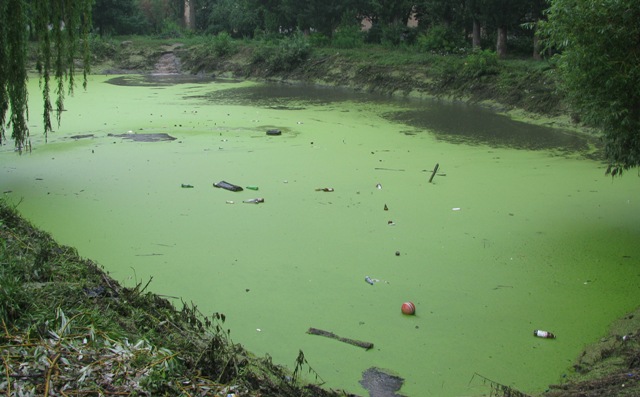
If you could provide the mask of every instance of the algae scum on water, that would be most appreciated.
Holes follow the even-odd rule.
[[[34,141],[34,153],[20,157],[7,150],[0,154],[0,188],[29,220],[106,268],[113,277],[129,288],[153,277],[149,289],[177,303],[194,301],[203,313],[224,313],[231,338],[259,356],[269,354],[274,362],[294,368],[300,351],[327,386],[365,395],[363,376],[371,367],[405,380],[397,394],[450,396],[486,394],[491,388],[477,375],[534,394],[561,380],[585,345],[600,338],[613,320],[636,307],[639,295],[637,266],[640,211],[635,178],[609,179],[599,163],[584,157],[589,144],[526,148],[485,140],[440,139],[475,120],[480,131],[512,126],[470,106],[449,108],[450,117],[431,122],[417,119],[446,104],[392,100],[316,89],[308,86],[275,86],[252,83],[220,82],[128,86],[105,84],[105,78],[93,77],[92,89],[67,100],[64,123],[47,144]],[[306,333],[311,327],[328,331],[345,338],[374,343],[369,350]],[[144,142],[128,139],[131,134],[166,134],[176,140]],[[244,188],[238,193],[212,186],[221,180]],[[402,315],[401,304],[410,301],[416,305],[416,316]],[[534,329],[553,332],[556,340],[533,337]],[[526,125],[517,124],[520,134],[527,134]],[[257,206],[242,201],[264,199]],[[270,129],[280,130],[282,135],[267,135]],[[436,163],[440,168],[429,184]]]

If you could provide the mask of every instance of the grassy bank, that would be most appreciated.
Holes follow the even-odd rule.
[[[180,59],[185,73],[214,75],[218,77],[262,79],[287,82],[293,81],[342,87],[391,95],[421,97],[441,97],[483,104],[501,112],[519,111],[529,114],[532,120],[544,119],[543,123],[562,123],[566,126],[570,125],[569,110],[562,95],[557,89],[557,74],[553,62],[518,58],[499,60],[493,51],[468,52],[454,55],[444,55],[422,50],[416,46],[359,45],[352,48],[338,48],[301,36],[286,38],[264,38],[252,41],[232,39],[227,35],[204,37],[183,37],[176,39],[162,39],[126,37],[104,39],[96,38],[92,41],[96,73],[139,71],[151,71],[161,55],[173,51]]]

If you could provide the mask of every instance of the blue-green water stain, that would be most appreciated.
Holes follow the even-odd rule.
[[[637,305],[640,220],[637,178],[630,174],[614,181],[604,176],[601,164],[549,152],[446,143],[427,131],[406,135],[407,126],[388,121],[380,116],[403,106],[393,102],[293,102],[288,108],[224,101],[224,90],[237,87],[235,83],[152,87],[126,87],[103,84],[103,78],[93,77],[89,90],[67,100],[63,123],[46,145],[38,135],[39,121],[32,119],[33,154],[18,156],[5,146],[0,154],[0,191],[11,190],[10,199],[20,203],[18,209],[38,226],[52,233],[60,242],[78,247],[80,254],[97,260],[115,277],[130,286],[154,276],[152,291],[194,301],[204,313],[225,312],[232,338],[258,354],[270,353],[276,362],[293,367],[299,349],[328,385],[362,394],[360,373],[373,366],[390,369],[406,379],[401,394],[451,396],[480,394],[488,391],[481,381],[469,381],[475,373],[530,393],[541,391],[567,371],[583,346],[601,337],[609,323]],[[240,184],[259,183],[264,205],[226,205],[227,200],[241,201],[255,196],[214,189],[211,183],[224,179]],[[329,330],[343,336],[375,343],[371,351],[305,333],[309,326]],[[131,142],[107,134],[164,132],[178,139],[170,142]],[[417,305],[416,317],[402,316],[399,306],[408,299]],[[265,125],[292,131],[275,139],[264,136]],[[556,341],[532,337],[534,328],[555,332]],[[427,182],[435,162],[446,175]],[[336,189],[328,195],[314,190],[326,185]],[[364,281],[365,274],[380,280],[372,286]],[[32,82],[34,106],[38,106],[37,85]],[[184,180],[198,189],[179,189]],[[79,134],[93,134],[93,138],[69,139]]]

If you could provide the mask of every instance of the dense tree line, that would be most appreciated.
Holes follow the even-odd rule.
[[[323,36],[329,39],[341,28],[359,27],[364,20],[372,26],[365,38],[369,43],[401,44],[413,44],[419,35],[423,35],[434,50],[450,51],[456,47],[482,47],[496,50],[499,56],[506,56],[511,46],[516,53],[533,54],[534,30],[522,26],[535,26],[535,22],[543,17],[543,12],[547,5],[546,0],[295,0],[96,0],[93,14],[94,24],[100,34],[152,34],[176,32],[176,26],[180,25],[201,34],[216,34],[225,32],[235,37],[251,38],[258,34],[285,34],[299,31]],[[190,11],[188,26],[184,26],[186,9]],[[409,19],[413,21],[412,27],[407,26]]]

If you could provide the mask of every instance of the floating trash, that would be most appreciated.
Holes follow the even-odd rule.
[[[403,314],[410,315],[414,315],[416,310],[415,304],[414,303],[409,301],[410,302],[404,302],[401,307],[401,310]]]
[[[365,276],[365,280],[368,284],[373,285],[374,285],[374,283],[378,282],[381,280],[372,278],[369,276]]]
[[[554,339],[557,337],[552,333],[547,331],[539,330],[534,330],[533,335],[537,337],[550,339]]]
[[[217,188],[222,188],[227,190],[236,192],[244,190],[243,189],[243,188],[239,186],[229,183],[225,181],[219,181],[221,182],[214,183],[213,186]]]

